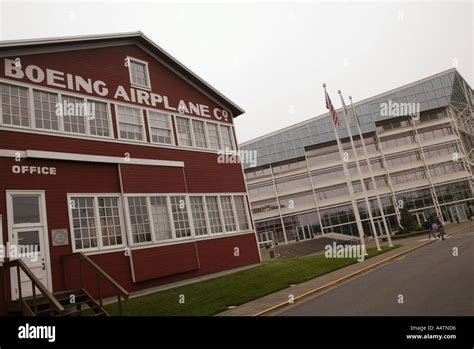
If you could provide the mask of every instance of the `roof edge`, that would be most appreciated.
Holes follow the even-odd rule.
[[[354,107],[360,106],[361,104],[365,104],[371,101],[398,91],[430,80],[453,72],[458,72],[456,68],[451,68],[441,72],[415,81],[398,87],[384,92],[353,103]],[[302,126],[315,120],[329,116],[329,112],[318,115],[283,128],[277,130],[247,141],[239,144],[239,147],[242,147],[254,142],[256,142],[264,139],[278,134],[285,131]],[[340,112],[344,109],[340,107],[336,109],[336,112]]]
[[[19,48],[31,46],[40,46],[60,44],[90,41],[102,41],[129,38],[135,38],[142,39],[165,56],[194,79],[199,82],[211,92],[217,96],[222,102],[232,109],[233,118],[245,113],[244,109],[240,107],[210,84],[200,77],[194,72],[144,34],[142,31],[135,31],[131,32],[127,32],[103,34],[84,35],[56,37],[38,38],[14,40],[6,40],[0,41],[0,49],[5,48]]]

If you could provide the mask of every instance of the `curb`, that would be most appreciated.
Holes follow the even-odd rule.
[[[386,258],[371,265],[342,277],[326,284],[306,292],[300,295],[293,298],[294,303],[295,302],[313,294],[331,287],[341,283],[355,276],[362,274],[383,264],[427,245],[438,240],[431,240],[420,244],[407,250]],[[263,316],[267,314],[285,306],[289,304],[288,301],[285,301],[250,316],[258,317],[256,316]],[[458,233],[467,229],[464,227],[460,229],[451,233],[445,235],[450,236]]]

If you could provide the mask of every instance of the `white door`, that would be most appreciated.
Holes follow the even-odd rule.
[[[449,209],[454,223],[466,221],[467,219],[466,211],[464,209],[463,205],[457,205],[455,206],[451,206]]]
[[[44,192],[40,191],[7,191],[7,204],[9,235],[11,259],[21,258],[32,272],[47,289],[52,290],[49,265],[49,248],[47,235],[46,210],[44,196]],[[21,292],[23,297],[31,296],[33,292],[30,279],[22,272],[20,273],[21,285]],[[19,298],[20,288],[18,284],[18,280],[16,268],[11,268],[12,299]],[[38,290],[35,294],[39,294]]]
[[[466,212],[465,208],[464,210],[464,205],[457,205],[456,207],[457,209],[460,222],[463,222],[467,220],[468,218]]]

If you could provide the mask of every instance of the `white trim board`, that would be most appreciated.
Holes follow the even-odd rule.
[[[18,155],[22,158],[64,160],[73,161],[92,162],[137,165],[161,166],[166,167],[175,167],[184,168],[184,162],[180,161],[146,159],[130,157],[131,158],[121,157],[105,156],[82,154],[70,153],[28,150],[24,151],[0,149],[0,157],[15,157]]]

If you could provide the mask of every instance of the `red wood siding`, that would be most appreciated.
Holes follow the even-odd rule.
[[[131,158],[135,157],[140,158],[179,161],[184,161],[185,180],[189,193],[222,192],[245,192],[246,188],[240,164],[219,164],[217,153],[212,153],[143,146],[137,145],[59,137],[34,134],[21,134],[16,132],[0,131],[0,149],[25,150],[37,150],[107,156],[124,157],[125,153],[129,153]],[[142,186],[148,184],[153,187],[165,187],[167,180],[174,188],[178,179],[168,178],[167,174],[176,175],[182,178],[182,171],[171,170],[160,167],[162,172],[156,172],[156,180],[162,183],[141,183],[135,179],[135,185]],[[134,166],[144,173],[150,173],[151,169],[141,169],[148,166]],[[150,189],[145,192],[152,192]],[[130,190],[134,190],[132,185]]]
[[[181,99],[187,101],[206,105],[210,108],[209,113],[213,120],[212,112],[213,108],[223,108],[168,68],[156,60],[135,44],[120,46],[79,50],[19,56],[24,71],[27,66],[32,64],[38,66],[44,71],[48,68],[80,76],[85,79],[100,80],[106,83],[109,92],[107,98],[114,102],[113,97],[118,86],[122,85],[128,93],[131,86],[128,68],[124,66],[125,57],[129,56],[148,62],[152,92],[169,97],[169,105],[176,107]],[[14,79],[5,76],[4,60],[3,57],[0,61],[0,77],[32,84],[26,76],[22,79]],[[104,98],[97,95],[81,91],[81,94]],[[45,81],[34,85],[49,87]],[[58,87],[59,90],[75,92],[67,89]],[[228,116],[228,123],[232,123],[232,117]],[[115,102],[126,102],[119,98]],[[8,57],[13,60],[18,57]],[[130,102],[137,105],[141,104]]]

